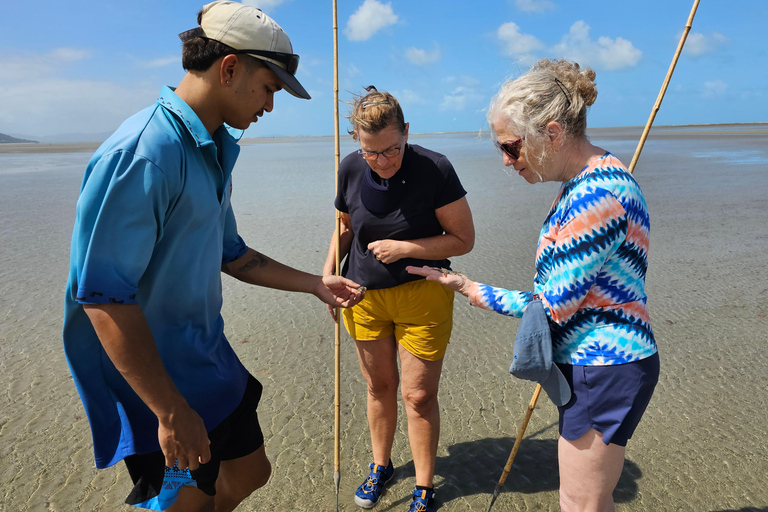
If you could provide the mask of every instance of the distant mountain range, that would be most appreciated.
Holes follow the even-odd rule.
[[[113,132],[101,132],[99,133],[71,133],[42,136],[36,136],[28,134],[16,133],[9,135],[0,133],[0,143],[11,142],[17,143],[22,142],[36,142],[46,144],[75,143],[96,142],[100,143],[107,139]]]
[[[37,143],[37,141],[19,138],[13,137],[12,136],[0,133],[0,143]]]

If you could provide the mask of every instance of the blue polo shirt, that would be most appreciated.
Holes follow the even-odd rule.
[[[194,111],[169,88],[164,87],[156,104],[129,118],[96,152],[87,166],[80,193],[71,247],[71,263],[66,295],[63,340],[67,359],[91,426],[97,468],[107,467],[132,454],[158,451],[157,418],[132,390],[105,353],[81,305],[107,303],[138,304],[146,316],[166,370],[191,407],[202,417],[209,432],[231,413],[243,397],[248,374],[223,334],[221,265],[241,257],[248,249],[238,233],[230,201],[232,170],[240,150],[237,142],[222,125],[211,137]]]

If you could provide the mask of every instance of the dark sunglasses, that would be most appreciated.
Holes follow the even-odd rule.
[[[524,140],[524,137],[519,139],[512,142],[499,143],[498,140],[496,143],[497,147],[503,151],[504,153],[512,159],[515,160],[519,159],[521,147]]]
[[[235,54],[247,54],[255,56],[262,56],[281,63],[285,65],[287,72],[294,76],[298,68],[300,56],[299,55],[286,53],[261,50],[246,49],[244,50],[235,50],[230,53]]]
[[[251,50],[253,49],[242,50],[232,49],[231,54],[247,54],[256,55],[269,58],[285,65],[287,70],[291,75],[295,75],[299,62],[299,55],[287,53],[262,50]],[[180,33],[179,38],[184,42],[197,37],[203,38],[207,41],[216,41],[207,37],[201,26],[196,28]],[[226,46],[224,43],[218,43]]]

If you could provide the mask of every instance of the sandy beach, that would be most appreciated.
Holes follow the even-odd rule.
[[[709,127],[660,127],[652,132],[635,173],[650,207],[652,230],[647,287],[651,317],[661,356],[662,375],[651,405],[628,447],[624,470],[615,495],[618,511],[768,512],[768,276],[768,128],[765,124]],[[122,503],[132,484],[123,465],[96,471],[88,423],[68,370],[61,343],[64,288],[69,265],[69,245],[80,181],[94,145],[14,150],[0,144],[0,390],[0,511],[135,511]],[[333,325],[323,305],[313,297],[251,287],[224,276],[226,335],[247,368],[265,385],[259,414],[273,471],[270,482],[237,510],[268,511],[335,511],[333,435]],[[486,511],[535,386],[508,374],[517,320],[474,308],[457,296],[453,337],[445,361],[440,393],[442,425],[435,480],[440,511]],[[321,271],[333,226],[333,137],[244,144],[234,176],[233,202],[241,235],[250,246],[280,261],[313,272]],[[540,225],[557,191],[558,184],[527,185],[519,176],[507,176],[490,142],[473,134],[414,135],[410,141],[448,155],[468,192],[477,232],[475,251],[453,260],[453,267],[482,282],[515,289],[531,289],[535,247]],[[543,394],[494,511],[558,511],[557,409]],[[365,387],[350,338],[342,332],[342,410],[340,511],[358,511],[352,495],[367,473],[371,450],[365,414]],[[415,483],[402,408],[393,453],[397,474],[375,511],[404,511]],[[593,141],[629,165],[641,128],[589,130]],[[345,139],[342,155],[353,148]]]

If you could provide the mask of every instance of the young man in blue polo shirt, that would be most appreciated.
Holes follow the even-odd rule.
[[[328,304],[347,307],[360,301],[359,285],[344,278],[315,276],[287,267],[247,247],[238,234],[230,199],[231,175],[240,147],[225,125],[242,131],[273,107],[273,95],[283,88],[296,97],[310,98],[295,77],[298,59],[285,32],[262,11],[234,2],[221,1],[206,5],[198,15],[198,27],[180,35],[184,42],[182,62],[188,72],[175,90],[164,86],[156,104],[131,117],[97,150],[86,170],[79,199],[71,249],[71,266],[65,303],[64,350],[91,425],[97,468],[103,468],[124,460],[135,486],[126,503],[157,510],[231,510],[269,478],[270,470],[256,413],[262,385],[243,367],[223,334],[221,272],[255,285],[312,293]]]

